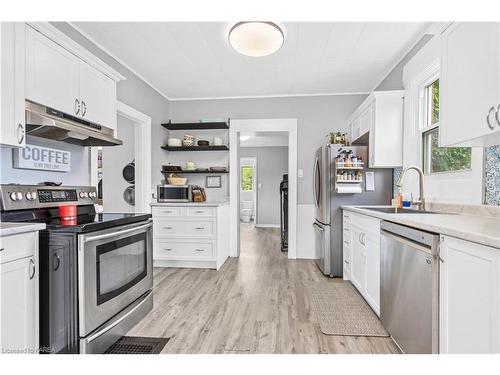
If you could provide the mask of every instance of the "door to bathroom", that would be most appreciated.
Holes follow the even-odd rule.
[[[242,157],[240,160],[240,179],[241,177],[240,186],[240,220],[243,222],[256,224],[257,220],[257,158],[253,157]]]

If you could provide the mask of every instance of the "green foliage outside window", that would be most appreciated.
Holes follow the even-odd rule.
[[[254,168],[250,166],[245,166],[241,167],[241,190],[246,191],[252,191],[254,190],[253,183],[253,178]]]
[[[439,80],[437,80],[426,87],[427,103],[427,110],[426,127],[433,127],[432,129],[422,133],[424,163],[425,173],[431,173],[446,172],[463,170],[471,168],[471,148],[465,147],[439,147],[439,120],[440,116],[439,99]]]

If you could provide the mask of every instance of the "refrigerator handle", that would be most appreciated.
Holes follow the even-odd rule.
[[[316,157],[314,162],[313,173],[313,191],[314,201],[316,208],[319,208],[319,203],[317,191],[317,185],[316,181],[317,173],[319,169],[319,161],[317,157]]]

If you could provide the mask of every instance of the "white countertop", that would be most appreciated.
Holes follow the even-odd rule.
[[[27,223],[5,222],[0,222],[0,235],[1,237],[10,235],[30,232],[37,231],[45,229],[46,225],[42,223]]]
[[[229,203],[229,200],[226,198],[222,199],[217,199],[209,200],[205,202],[174,202],[162,203],[154,202],[150,203],[150,206],[155,207],[155,206],[164,207],[166,206],[175,207],[216,207],[230,204]]]
[[[342,206],[343,209],[374,217],[408,226],[432,232],[450,236],[482,244],[500,249],[500,218],[496,217],[488,217],[457,214],[448,214],[444,213],[430,214],[390,214],[362,208],[368,206]],[[374,207],[389,207],[387,206],[371,206]]]

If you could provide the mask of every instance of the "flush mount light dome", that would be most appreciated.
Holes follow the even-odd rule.
[[[236,51],[246,56],[261,57],[272,54],[280,49],[284,42],[284,34],[281,28],[277,25],[271,22],[251,21],[246,22],[240,22],[234,25],[229,32],[229,43]]]

